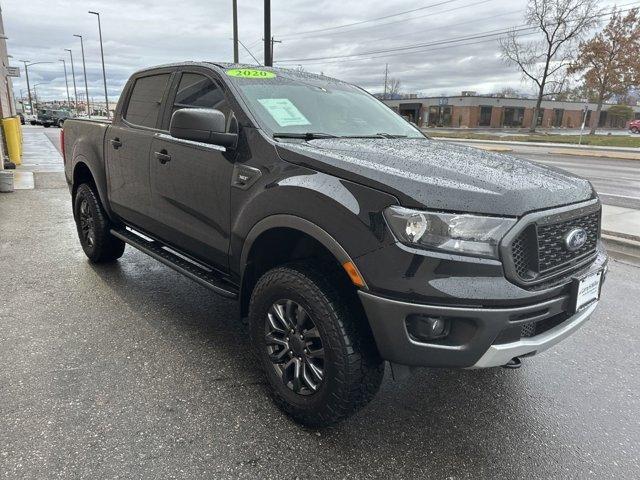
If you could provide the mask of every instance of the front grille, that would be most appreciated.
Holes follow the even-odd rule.
[[[503,344],[515,342],[525,338],[531,338],[544,333],[562,324],[571,318],[572,314],[567,311],[561,311],[546,318],[508,326],[495,339],[494,344]]]
[[[599,209],[567,219],[565,214],[561,217],[543,217],[538,221],[528,224],[511,242],[509,250],[514,271],[520,283],[539,283],[564,271],[569,271],[580,266],[587,259],[595,254],[600,233],[600,223],[601,213]],[[587,233],[586,243],[576,251],[571,251],[565,247],[565,238],[568,233],[575,228],[583,228]]]
[[[541,274],[548,272],[568,264],[591,253],[595,252],[600,226],[600,212],[595,212],[585,216],[568,221],[555,224],[540,226],[538,228],[538,246],[539,270]],[[566,233],[575,228],[584,228],[587,232],[587,241],[581,248],[573,252],[567,250],[564,246],[564,237]]]
[[[556,315],[536,322],[532,322],[522,325],[521,330],[521,338],[529,338],[543,333],[561,324],[571,316],[568,312],[563,312]]]

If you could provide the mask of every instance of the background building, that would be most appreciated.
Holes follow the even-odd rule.
[[[403,116],[421,127],[448,127],[479,128],[530,127],[536,100],[532,99],[498,97],[477,95],[472,92],[463,92],[462,96],[440,97],[432,97],[409,99],[384,100],[384,102]],[[580,128],[585,111],[587,107],[586,127],[597,120],[594,113],[598,106],[594,103],[547,100],[542,102],[541,111],[538,117],[538,126],[545,128]],[[603,105],[598,126],[602,128],[626,128],[629,122],[607,114],[612,105]],[[640,105],[632,107],[636,119],[640,119]]]
[[[6,42],[7,38],[4,32],[4,25],[2,19],[2,10],[0,6],[0,60],[2,65],[0,67],[0,114],[2,119],[16,115],[12,82],[9,76],[9,59]]]

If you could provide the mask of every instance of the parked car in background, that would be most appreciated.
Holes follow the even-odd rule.
[[[630,123],[629,129],[632,133],[636,134],[640,133],[640,119],[636,120],[635,120]]]
[[[69,111],[65,110],[42,109],[38,111],[37,124],[43,125],[46,128],[53,126],[63,127],[62,126],[65,120],[73,117]]]
[[[607,266],[607,256],[600,238],[601,203],[588,180],[515,157],[430,139],[361,88],[323,76],[274,68],[252,68],[234,64],[184,63],[148,69],[135,73],[124,88],[112,122],[74,119],[66,122],[61,137],[64,162],[80,244],[92,263],[112,262],[122,256],[127,243],[224,297],[238,299],[240,315],[248,318],[254,350],[276,403],[297,421],[312,426],[327,426],[355,412],[373,398],[382,381],[385,360],[391,363],[395,376],[415,366],[456,368],[520,367],[521,359],[542,352],[574,333],[595,312]],[[233,355],[247,355],[240,339]],[[495,394],[509,396],[523,392],[506,391]],[[487,376],[472,381],[480,385]]]
[[[23,113],[18,113],[17,116],[19,117],[21,125],[25,125],[25,115],[24,117]]]

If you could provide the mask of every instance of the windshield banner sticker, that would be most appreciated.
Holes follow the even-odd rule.
[[[269,98],[267,99],[258,99],[258,100],[281,127],[309,125],[311,124],[307,119],[288,98]]]
[[[271,79],[276,77],[276,74],[272,72],[254,69],[231,69],[224,72],[229,76],[242,78],[259,79]]]

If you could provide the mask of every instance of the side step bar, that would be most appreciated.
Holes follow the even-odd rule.
[[[150,239],[147,240],[141,236],[126,229],[113,229],[109,232],[114,236],[171,268],[195,281],[201,285],[227,298],[238,299],[238,290],[228,283],[216,272],[203,265],[201,266],[194,262],[189,261],[173,252],[161,243]]]

